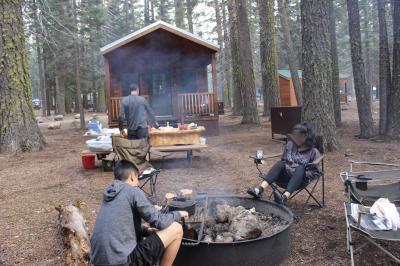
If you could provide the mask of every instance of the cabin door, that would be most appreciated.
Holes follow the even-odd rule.
[[[171,88],[172,86],[171,71],[163,70],[165,71],[152,71],[148,78],[149,98],[151,106],[157,116],[167,116],[172,115],[172,92]]]

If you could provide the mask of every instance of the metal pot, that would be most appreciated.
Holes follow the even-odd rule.
[[[196,207],[196,203],[194,200],[190,200],[183,198],[175,198],[169,203],[168,204],[168,210],[171,211],[187,211],[191,217],[195,212]]]

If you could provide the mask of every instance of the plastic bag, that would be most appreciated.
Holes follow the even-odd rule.
[[[376,214],[378,217],[386,219],[388,227],[392,229],[393,231],[397,231],[398,228],[400,228],[400,216],[395,205],[392,203],[386,198],[380,198],[374,203],[370,209],[370,213],[372,214]]]
[[[90,151],[94,152],[103,151],[111,151],[113,150],[112,145],[112,141],[110,136],[100,136],[99,138],[87,140],[86,143]]]

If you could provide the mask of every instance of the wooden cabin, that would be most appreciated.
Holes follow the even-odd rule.
[[[278,70],[279,77],[280,99],[282,107],[293,106],[297,106],[297,100],[295,94],[293,83],[291,75],[290,70]],[[340,101],[347,103],[347,98],[349,86],[349,76],[342,74],[339,75],[340,87]],[[300,69],[298,73],[301,83],[302,81],[302,71]]]
[[[281,106],[297,106],[297,102],[294,89],[293,82],[291,76],[291,74],[289,70],[278,70],[279,78],[280,98]],[[302,71],[298,71],[299,79],[300,77],[300,83],[302,80]]]
[[[344,103],[348,103],[348,97],[349,81],[350,78],[348,76],[340,74],[340,102]]]
[[[176,121],[188,123],[192,122],[205,126],[207,135],[218,135],[218,103],[216,65],[216,53],[220,50],[218,46],[193,34],[162,21],[158,21],[101,48],[105,63],[107,100],[109,127],[118,127],[118,116],[122,97],[129,95],[129,84],[134,83],[138,84],[140,88],[140,94],[148,100],[159,121]]]

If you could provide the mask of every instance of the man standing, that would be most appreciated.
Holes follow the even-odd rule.
[[[119,118],[119,128],[125,138],[127,134],[123,132],[123,124],[124,120],[127,120],[128,127],[128,133],[127,135],[128,139],[140,139],[147,138],[148,134],[147,129],[147,115],[151,120],[154,127],[158,128],[159,126],[153,111],[148,103],[145,98],[139,95],[139,87],[135,84],[131,84],[130,87],[131,95],[124,97],[121,103]]]

